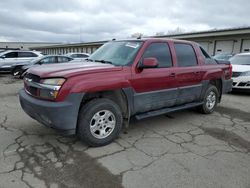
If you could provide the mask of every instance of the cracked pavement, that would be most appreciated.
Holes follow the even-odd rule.
[[[128,130],[122,133],[116,141],[110,145],[98,148],[90,148],[73,136],[63,136],[51,129],[45,127],[29,117],[23,112],[19,104],[17,92],[22,86],[22,81],[14,79],[7,75],[0,75],[0,142],[0,188],[45,187],[53,188],[60,187],[120,187],[139,188],[166,187],[219,188],[250,188],[250,99],[248,95],[240,94],[233,94],[225,95],[222,102],[218,107],[215,113],[208,115],[200,114],[193,110],[188,110],[138,121],[133,120]]]

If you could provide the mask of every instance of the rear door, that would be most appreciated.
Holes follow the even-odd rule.
[[[202,87],[202,82],[201,84],[202,79],[201,74],[201,67],[199,64],[199,62],[193,46],[191,44],[185,43],[175,43],[174,45],[176,56],[177,62],[177,66],[176,79],[178,83],[178,95],[176,103],[178,105],[184,104],[196,101],[198,101],[200,98]]]
[[[32,52],[18,52],[18,58],[15,60],[19,62],[29,61],[39,56]]]
[[[148,45],[143,54],[141,58],[141,63],[145,57],[146,58],[152,57],[157,59],[159,66],[155,68],[146,68],[140,71],[135,73],[132,76],[131,85],[135,91],[134,98],[134,109],[135,113],[145,112],[147,111],[154,110],[166,107],[174,106],[176,101],[177,96],[177,92],[176,81],[174,77],[174,72],[172,58],[169,46],[167,42],[155,42]]]

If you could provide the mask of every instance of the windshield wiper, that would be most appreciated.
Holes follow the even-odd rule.
[[[98,62],[108,64],[114,64],[110,61],[102,60],[95,60],[93,61]]]

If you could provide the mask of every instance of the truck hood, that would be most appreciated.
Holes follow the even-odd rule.
[[[250,65],[240,65],[232,64],[233,72],[241,72],[250,71]]]
[[[122,67],[117,67],[113,65],[94,62],[82,62],[72,63],[68,62],[68,63],[55,64],[47,65],[35,66],[30,68],[27,72],[30,73],[37,75],[41,77],[64,77],[66,78],[74,76],[81,74],[103,72],[117,71],[122,70]]]

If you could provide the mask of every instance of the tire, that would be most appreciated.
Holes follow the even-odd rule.
[[[209,85],[209,86],[206,92],[203,100],[204,102],[202,106],[198,107],[198,109],[201,113],[206,114],[211,114],[215,109],[218,103],[219,99],[219,93],[217,88],[213,85]]]
[[[116,139],[120,132],[121,132],[123,120],[122,113],[119,107],[116,103],[109,99],[103,98],[95,99],[82,106],[79,112],[78,118],[77,133],[78,137],[84,142],[91,146],[97,147],[106,145],[110,143],[115,139]]]
[[[14,68],[12,72],[12,76],[17,77],[19,77],[21,72],[21,69],[17,67],[15,68]]]

